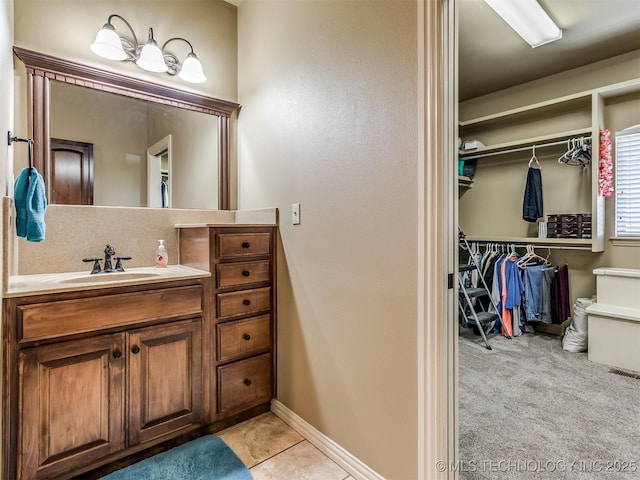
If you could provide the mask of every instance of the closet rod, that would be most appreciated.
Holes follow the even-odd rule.
[[[509,153],[512,153],[530,150],[535,147],[536,149],[546,147],[562,145],[566,145],[569,139],[564,140],[539,144],[534,144],[529,146],[523,147],[513,148],[494,152],[475,154],[477,155],[460,155],[459,158],[461,160],[469,160]],[[586,142],[590,142],[591,140],[589,136],[583,137]]]
[[[516,248],[525,248],[529,245],[533,245],[535,249],[536,248],[548,249],[557,250],[576,250],[587,251],[591,252],[592,248],[587,246],[583,247],[579,246],[569,246],[550,244],[537,244],[533,243],[527,244],[508,242],[479,242],[471,240],[467,240],[470,243],[476,244],[481,247],[483,246],[500,244],[501,245],[509,246],[509,247],[513,245]]]

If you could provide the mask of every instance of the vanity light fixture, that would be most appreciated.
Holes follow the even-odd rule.
[[[533,48],[558,40],[562,38],[562,31],[553,21],[536,0],[484,0],[492,8]]]
[[[160,48],[153,35],[153,29],[149,28],[148,41],[144,44],[140,44],[131,25],[121,15],[113,14],[108,17],[107,22],[98,33],[94,42],[90,48],[97,55],[110,60],[127,61],[132,61],[141,68],[148,71],[160,73],[165,72],[171,75],[176,75],[186,82],[195,83],[202,83],[206,81],[202,66],[194,51],[191,43],[182,37],[174,37],[169,39]],[[172,53],[165,49],[170,42],[181,40],[189,45],[190,51],[182,62]],[[111,22],[114,17],[119,19],[127,26],[131,33],[132,39],[120,36]]]

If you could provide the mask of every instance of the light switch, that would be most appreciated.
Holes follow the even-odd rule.
[[[300,223],[300,204],[298,203],[294,203],[293,202],[291,211],[292,219],[292,224],[295,225],[299,225]]]

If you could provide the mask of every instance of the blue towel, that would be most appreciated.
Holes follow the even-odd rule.
[[[44,181],[42,177],[35,168],[31,168],[31,176],[29,179],[29,167],[22,170],[15,182],[14,187],[14,192],[16,212],[16,227],[17,235],[21,237],[26,237],[27,241],[39,242],[45,239],[46,225],[45,226],[44,216],[46,212],[47,204]]]

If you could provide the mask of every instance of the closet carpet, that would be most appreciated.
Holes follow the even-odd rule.
[[[510,340],[492,335],[489,340],[494,350],[488,351],[470,329],[460,328],[459,345],[459,462],[449,467],[458,469],[461,479],[608,479],[617,480],[640,479],[640,380],[608,372],[609,367],[588,361],[586,353],[572,353],[562,350],[560,337],[530,334]]]

